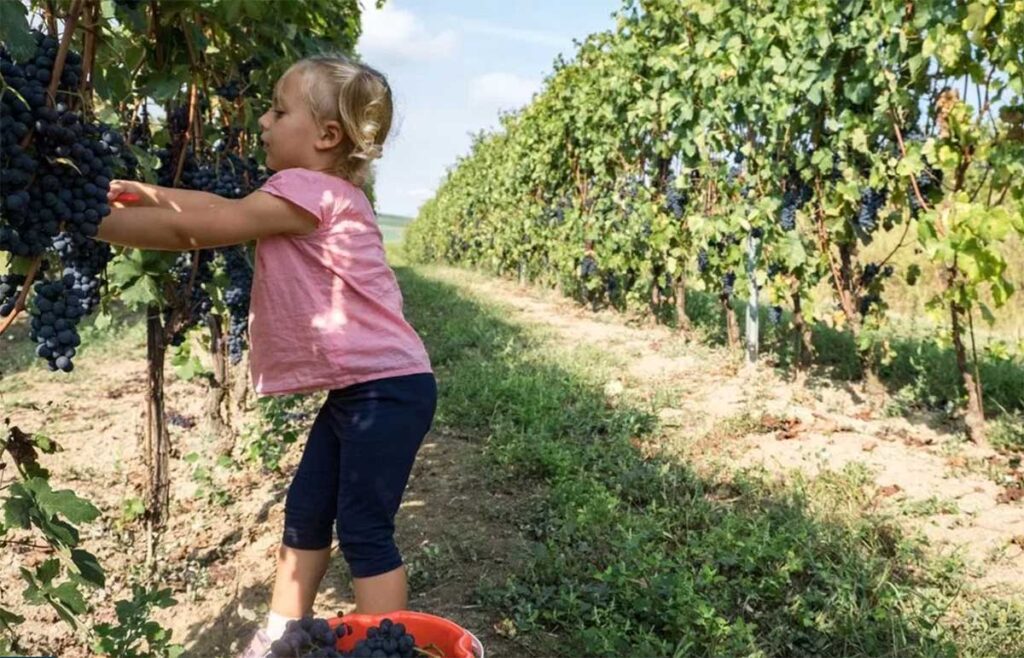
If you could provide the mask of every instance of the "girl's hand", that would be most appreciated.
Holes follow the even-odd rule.
[[[111,181],[107,197],[109,202],[113,202],[121,193],[130,192],[131,181],[117,180],[116,179]]]
[[[108,201],[115,207],[123,207],[127,205],[147,207],[155,207],[160,205],[154,186],[147,185],[134,181],[116,179],[111,181],[108,193]],[[133,195],[130,201],[126,199],[119,202],[117,198],[122,194]]]

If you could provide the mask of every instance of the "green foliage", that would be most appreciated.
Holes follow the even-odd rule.
[[[115,605],[118,624],[97,624],[93,630],[97,636],[92,649],[99,655],[115,658],[177,658],[184,653],[183,647],[170,643],[170,632],[149,618],[154,608],[172,608],[177,602],[171,595],[171,589],[152,590],[136,585],[132,585],[132,599],[117,601]]]
[[[28,435],[15,426],[8,425],[5,438],[0,439],[0,459],[13,463],[15,469],[2,471],[4,476],[14,475],[17,479],[3,487],[3,496],[0,501],[3,517],[0,523],[0,549],[30,539],[43,541],[51,557],[31,569],[23,566],[19,569],[26,586],[22,596],[25,603],[32,605],[48,605],[69,625],[77,627],[78,617],[86,611],[86,602],[81,587],[86,586],[103,587],[106,577],[95,556],[80,547],[79,524],[88,523],[98,518],[99,509],[69,490],[52,490],[49,481],[49,473],[38,462],[39,453],[49,454],[60,450],[59,446],[43,435]],[[0,626],[7,648],[18,648],[16,626],[24,621],[24,617],[0,606]]]
[[[504,572],[488,579],[480,589],[481,602],[511,621],[529,645],[521,652],[553,656],[599,655],[690,656],[954,656],[960,646],[988,646],[981,626],[955,637],[939,622],[960,591],[958,566],[930,561],[917,543],[884,519],[847,511],[867,508],[872,495],[864,473],[854,470],[784,487],[752,472],[721,480],[699,474],[678,461],[642,455],[633,445],[651,435],[655,421],[625,400],[610,406],[602,390],[615,365],[592,358],[591,350],[551,348],[530,330],[508,323],[500,308],[468,299],[427,272],[398,269],[408,301],[407,314],[428,345],[441,382],[438,423],[482,441],[493,488],[529,494],[526,514],[517,517],[531,549]],[[1005,633],[999,641],[1011,648],[1013,638]]]
[[[300,434],[307,425],[310,414],[309,403],[312,396],[304,395],[288,395],[284,396],[272,396],[259,398],[257,402],[259,414],[258,419],[246,429],[246,456],[249,461],[258,464],[267,469],[276,470],[280,469],[280,462],[290,445],[296,442]]]
[[[475,136],[470,153],[458,161],[407,232],[409,252],[417,262],[448,261],[558,287],[579,298],[672,318],[686,287],[708,290],[728,303],[750,277],[770,304],[789,305],[800,298],[802,320],[822,322],[852,334],[858,372],[879,367],[885,357],[870,333],[885,325],[886,274],[875,274],[892,256],[870,263],[860,253],[883,229],[903,236],[898,247],[919,249],[946,272],[931,307],[961,336],[975,307],[990,320],[1015,290],[1006,276],[1007,234],[1024,235],[1024,123],[1020,69],[1024,14],[1018,3],[974,2],[759,2],[738,4],[625,0],[614,29],[585,38],[571,61],[558,60],[543,90],[524,109],[503,117],[500,131]],[[744,257],[748,235],[759,236],[760,259],[749,273]],[[831,305],[806,303],[820,289],[831,291]],[[779,219],[785,206],[794,208],[792,230]],[[684,198],[674,208],[669,196]]]
[[[225,125],[243,131],[238,155],[260,159],[258,118],[268,107],[276,79],[295,61],[307,55],[328,52],[351,54],[360,32],[361,6],[357,0],[292,0],[280,3],[245,0],[178,0],[140,4],[140,9],[128,9],[118,2],[97,2],[101,9],[94,29],[101,37],[93,69],[93,97],[86,103],[99,119],[128,133],[127,127],[136,123],[139,104],[159,105],[165,113],[188,104],[191,87],[199,90],[199,105],[192,144],[196,151],[209,154]],[[120,249],[109,269],[111,283],[103,302],[116,298],[133,307],[181,304],[172,293],[174,254]],[[5,2],[0,3],[0,39],[6,47],[18,52],[24,43],[30,43],[25,3]],[[131,150],[140,161],[141,178],[154,183],[159,160],[152,154],[132,145]],[[218,86],[245,78],[244,94],[235,102],[213,95]],[[32,0],[28,9],[38,18],[50,4],[61,14],[69,9],[71,1],[47,2]],[[171,135],[166,125],[156,125],[152,141],[155,146],[169,146]],[[78,30],[70,46],[79,53],[84,53],[84,31]],[[15,272],[27,267],[22,258],[9,265]],[[215,292],[213,284],[207,284],[208,292]]]
[[[234,502],[233,496],[220,485],[215,476],[215,468],[229,469],[234,465],[229,456],[221,455],[213,466],[209,465],[200,453],[192,452],[184,457],[185,461],[192,465],[191,479],[197,484],[195,496],[206,500],[213,504],[220,506],[227,506]]]
[[[44,11],[66,17],[72,6],[85,8],[77,30],[69,36],[72,49],[87,58],[86,32],[96,36],[91,82],[82,97],[60,99],[127,133],[141,103],[160,105],[165,111],[188,105],[191,89],[198,92],[199,106],[191,144],[198,150],[210,150],[224,125],[249,133],[241,156],[256,155],[258,119],[268,104],[276,79],[295,59],[324,51],[350,53],[359,35],[361,7],[357,0],[296,0],[274,3],[250,0],[170,0],[138,3],[138,10],[111,0],[79,3],[68,0],[5,1],[0,2],[0,43],[18,58],[30,54],[33,44],[27,21],[45,28]],[[30,437],[11,427],[6,439],[0,439],[0,451],[10,455],[18,471],[15,483],[4,482],[14,469],[0,470],[3,518],[0,528],[0,548],[28,538],[45,540],[51,556],[33,569],[20,568],[27,585],[22,597],[27,604],[52,606],[64,621],[73,626],[89,611],[80,586],[104,584],[104,572],[92,555],[80,548],[78,525],[92,521],[100,512],[70,491],[50,489],[48,475],[35,459],[37,451],[48,452],[53,444],[43,436]],[[118,625],[97,625],[95,652],[120,658],[172,658],[182,654],[182,648],[170,644],[170,633],[147,618],[153,608],[175,605],[167,590],[149,591],[135,586],[132,600],[117,602]],[[131,308],[158,309],[169,302],[174,279],[168,274],[175,256],[162,253],[121,249],[110,266],[103,311],[94,326],[102,330],[109,319],[106,306],[115,297]],[[25,618],[0,606],[0,654],[19,650],[16,628]],[[211,90],[242,76],[242,68],[252,69],[244,95],[237,103],[213,97]],[[158,158],[132,146],[144,179],[154,181]],[[184,350],[172,363],[185,378],[197,371],[195,360]],[[154,146],[167,146],[170,136],[166,125],[159,125],[152,139]],[[218,497],[208,473],[197,468],[196,476],[207,488],[208,496]],[[2,263],[7,271],[25,272],[29,264],[24,258]],[[139,501],[125,501],[124,518],[141,515]]]

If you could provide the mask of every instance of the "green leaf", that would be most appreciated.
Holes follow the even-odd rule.
[[[82,594],[75,583],[69,581],[61,584],[53,589],[53,596],[67,608],[71,612],[78,615],[83,614],[87,609],[86,603]]]
[[[63,451],[62,450],[61,446],[45,435],[41,434],[34,434],[32,440],[35,446],[44,454],[52,454]]]
[[[77,172],[79,176],[83,175],[81,171],[77,165],[74,161],[68,158],[64,157],[57,157],[52,161],[70,167]]]
[[[867,134],[862,128],[858,127],[852,131],[850,137],[851,145],[856,150],[863,153],[869,153],[870,149],[867,142]]]
[[[174,99],[182,90],[185,83],[183,79],[165,74],[164,75],[148,82],[143,85],[141,90],[142,94],[149,96],[158,102],[164,102]]]
[[[121,515],[125,521],[130,522],[142,517],[146,511],[145,503],[140,499],[136,497],[132,497],[124,500],[121,507]]]
[[[982,302],[979,302],[978,305],[980,311],[983,318],[990,327],[995,323],[996,319],[994,315],[988,305]]]
[[[71,550],[72,560],[77,567],[82,577],[87,581],[100,587],[105,586],[105,573],[95,556],[87,551],[80,549]]]
[[[794,232],[787,232],[780,246],[780,250],[787,268],[791,270],[796,270],[807,261],[807,254],[802,241],[798,235]]]
[[[122,291],[121,296],[122,301],[131,306],[149,305],[160,301],[159,290],[156,283],[149,277],[138,278],[136,283],[128,287]]]
[[[101,312],[94,317],[92,325],[95,329],[101,332],[109,328],[112,324],[112,314],[105,312]]]
[[[52,582],[60,572],[60,561],[54,557],[45,561],[36,568],[35,576],[39,583],[45,586]]]
[[[93,505],[86,500],[77,496],[72,490],[51,491],[48,484],[45,489],[40,489],[37,494],[37,498],[40,508],[51,515],[61,514],[72,523],[80,523],[91,522],[100,515],[100,511]]]
[[[24,60],[32,56],[35,50],[35,43],[30,31],[30,27],[26,18],[27,6],[20,1],[4,0],[0,3],[0,39],[16,60]]]
[[[13,625],[20,624],[26,621],[24,617],[0,606],[0,629],[3,629],[9,632]]]
[[[26,529],[30,526],[31,511],[34,507],[33,501],[27,497],[23,497],[19,494],[20,484],[14,484],[11,488],[11,497],[4,501],[4,523],[6,527]]]

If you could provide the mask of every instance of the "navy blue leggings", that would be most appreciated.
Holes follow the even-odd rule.
[[[329,547],[335,525],[341,549],[353,577],[362,578],[383,574],[401,566],[402,559],[394,540],[394,521],[418,450],[433,421],[437,397],[436,381],[432,374],[426,373],[365,382],[330,392],[313,425],[297,471],[289,488],[285,508],[284,545],[297,549],[316,550]]]

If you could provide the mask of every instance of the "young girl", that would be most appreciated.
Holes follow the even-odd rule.
[[[262,395],[330,390],[314,423],[286,500],[284,529],[269,617],[241,656],[264,657],[271,642],[282,635],[287,621],[309,613],[328,564],[333,525],[352,575],[357,613],[384,613],[407,607],[407,578],[394,538],[394,520],[418,449],[434,418],[436,386],[426,348],[403,316],[401,291],[385,258],[381,232],[362,189],[371,160],[379,157],[392,120],[392,97],[386,79],[373,69],[340,57],[317,56],[294,63],[276,84],[272,107],[259,120],[269,168],[278,172],[259,190],[240,200],[128,181],[112,182],[111,198],[128,191],[142,199],[128,208],[118,203],[101,225],[98,238],[116,244],[158,250],[188,250],[226,246],[257,239],[250,317],[251,371],[256,391]]]

